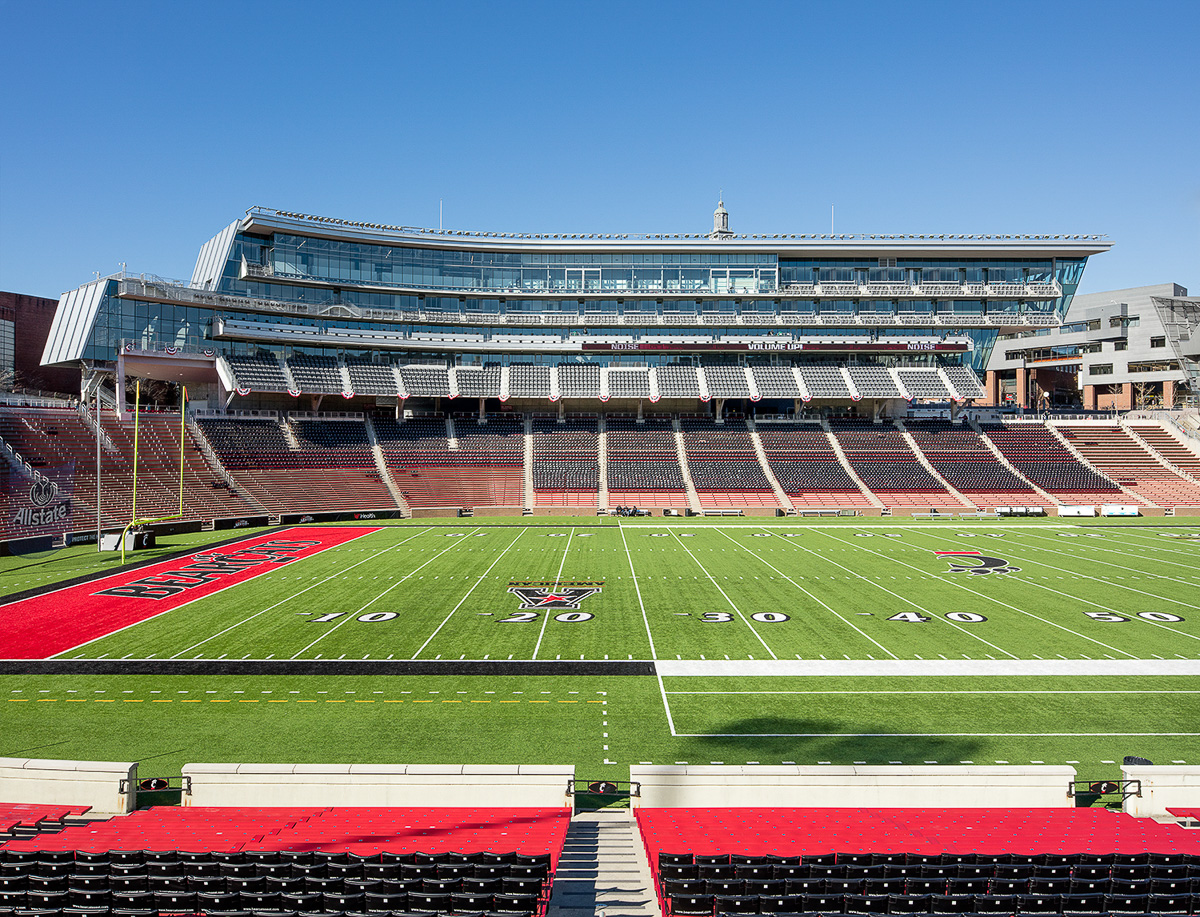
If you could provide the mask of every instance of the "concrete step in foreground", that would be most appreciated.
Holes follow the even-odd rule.
[[[649,866],[630,809],[578,813],[574,816],[568,830],[562,855],[558,864],[547,917],[588,917],[599,914],[609,917],[660,917]]]

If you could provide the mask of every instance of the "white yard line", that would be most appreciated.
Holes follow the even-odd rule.
[[[169,657],[173,659],[225,634],[239,626],[300,596],[315,588],[343,575],[348,571],[373,560],[386,553],[431,530],[426,529],[396,544],[375,553],[363,560],[344,568],[329,576],[242,620]],[[324,552],[309,556],[319,556]],[[379,529],[379,533],[388,529]]]
[[[895,659],[900,658],[880,643],[871,637],[828,605],[792,579],[757,553],[742,545],[723,531],[719,532],[735,544],[755,557],[786,580],[803,593],[879,648],[883,652]]]
[[[295,659],[332,633],[345,623],[364,611],[373,604],[401,585],[426,566],[434,561],[447,552],[460,546],[462,542],[455,542],[437,553],[405,575],[399,580],[354,612],[346,614],[343,618],[302,649],[293,654],[290,658]],[[475,532],[479,531],[478,527]]]
[[[528,529],[523,527],[510,544],[501,552],[497,556],[490,566],[481,574],[463,597],[438,626],[411,658],[416,659],[449,621],[454,614],[466,601],[474,590],[488,575],[495,566],[507,552]]]
[[[1003,654],[1012,658],[1019,658],[1014,654],[984,639],[977,634],[943,617],[875,582],[860,574],[856,571],[801,545],[788,541],[784,543],[796,549],[804,551],[819,560],[827,562],[841,569],[867,583],[880,589],[895,598],[920,610],[932,620],[950,625],[967,636],[971,637]],[[894,653],[888,652],[894,658],[898,658]]]
[[[1081,545],[1089,551],[1101,551],[1139,560],[1146,560],[1145,550],[1156,550],[1148,546],[1144,548],[1140,545],[1132,546],[1139,549],[1139,552],[1134,552],[1105,547],[1091,540]],[[1200,554],[1190,558],[1190,562],[1182,562],[1167,560],[1156,557],[1150,559],[1155,563],[1179,566],[1189,570],[1195,571],[1200,560]],[[1164,578],[1172,579],[1164,574],[1146,574]],[[1040,536],[1035,533],[1028,533],[1035,537],[1050,539],[1050,536]],[[1128,567],[1123,564],[1110,564],[1114,566]],[[1050,543],[1062,544],[1062,542],[1052,541]],[[1095,560],[1099,563],[1106,563],[1103,561]]]
[[[643,619],[651,654],[652,661],[658,659],[648,619],[636,572],[626,538],[624,527],[618,518],[618,526],[628,561],[636,595]],[[669,729],[672,736],[677,735],[673,719],[661,674],[657,674],[656,676]]]
[[[652,661],[658,659],[646,611],[638,580],[625,534],[624,527],[618,520],[618,526],[629,564],[632,577],[650,648]]]
[[[1023,582],[1066,598],[1070,598],[1098,609],[1129,618],[1129,620],[1156,626],[1181,636],[1200,640],[1199,636],[1170,627],[1162,623],[1137,617],[1128,612],[1095,602],[1037,583],[1030,579]],[[1107,580],[1040,562],[1032,558],[1016,557],[1022,563],[1030,563],[1072,576],[1082,578],[1125,589],[1156,600],[1175,604],[1194,609],[1200,609],[1200,606],[1160,596]],[[951,536],[940,536],[944,541]],[[1190,582],[1183,585],[1195,586]]]
[[[861,695],[865,696],[884,695],[1090,695],[1159,695],[1200,694],[1200,690],[912,690],[908,691],[892,690],[866,691],[832,690],[823,690],[808,691],[763,690],[761,691],[666,691],[671,695],[755,695],[798,695],[805,696],[828,695]]]
[[[657,671],[667,677],[695,676],[714,677],[800,676],[805,677],[900,677],[969,676],[1011,677],[1022,676],[1075,676],[1084,677],[1147,676],[1164,677],[1169,676],[1200,677],[1200,660],[1196,659],[1035,659],[813,660],[659,660],[656,664]]]
[[[1193,604],[1155,594],[1116,582],[1073,570],[1067,570],[1030,558],[1017,558],[1024,562],[1033,563],[1063,573],[1100,582],[1106,585],[1129,590],[1151,598],[1184,606],[1189,608],[1200,609],[1200,605]],[[1128,564],[1119,564],[1094,558],[1082,553],[1073,555],[1064,551],[1045,548],[1038,545],[1024,546],[1017,540],[1006,543],[1016,547],[1018,551],[1023,547],[1049,554],[1056,554],[1072,560],[1082,560],[1126,570],[1132,570]],[[1157,574],[1143,570],[1133,571],[1145,576],[1175,582],[1193,589],[1197,588],[1197,583],[1162,574]],[[1090,544],[1086,546],[1088,550],[1100,549]],[[955,536],[946,535],[942,538],[951,538]],[[1138,555],[1125,555],[1133,557]]]
[[[706,568],[686,546],[673,530],[672,535],[676,542],[697,564],[709,580],[739,617],[746,625],[774,660],[778,658],[734,602],[729,597]]]
[[[1200,557],[1200,553],[1183,550],[1176,550],[1171,547],[1171,542],[1165,541],[1161,533],[1152,535],[1126,528],[1125,529],[1117,528],[1112,533],[1145,540],[1154,545],[1154,550],[1184,557],[1196,558]],[[1200,540],[1175,539],[1174,543],[1178,545],[1191,544],[1200,546]],[[1171,527],[1164,527],[1163,531],[1170,531]],[[1107,534],[1111,530],[1105,530]]]
[[[820,533],[850,548],[862,550],[881,558],[901,565],[917,572],[926,578],[950,585],[1000,606],[1004,607],[1099,646],[1134,659],[1138,658],[1136,655],[1109,645],[1045,618],[995,598],[971,589],[955,581],[943,579],[920,568],[895,558],[891,558],[865,547],[847,542],[826,532]]]
[[[536,660],[543,639],[547,624],[551,616],[549,609],[542,614],[542,622],[539,634],[531,659]],[[562,574],[575,530],[573,526],[570,531],[563,555],[555,580],[556,584],[560,583],[562,578]]]

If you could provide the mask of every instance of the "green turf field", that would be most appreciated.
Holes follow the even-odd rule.
[[[0,755],[140,760],[145,772],[202,760],[574,762],[582,775],[619,777],[637,762],[668,763],[1075,763],[1082,776],[1109,775],[1125,753],[1163,763],[1200,761],[1200,540],[1189,526],[1141,519],[1134,525],[1002,522],[695,520],[678,523],[577,520],[446,520],[390,526],[63,653],[66,660],[163,659],[161,674],[106,676],[79,674],[0,675]],[[441,660],[446,675],[176,675],[167,660]],[[0,561],[0,594],[10,594],[115,565],[92,549]],[[654,660],[658,675],[452,674],[458,660]],[[228,535],[172,537],[177,549]]]

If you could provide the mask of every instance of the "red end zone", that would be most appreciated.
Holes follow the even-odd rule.
[[[191,555],[119,573],[0,607],[0,659],[44,659],[176,608],[292,562],[377,531],[378,527],[293,528],[198,552]]]

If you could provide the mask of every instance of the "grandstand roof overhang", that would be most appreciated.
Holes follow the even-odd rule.
[[[280,232],[326,239],[451,250],[524,251],[590,251],[631,252],[653,250],[726,252],[730,251],[771,252],[784,256],[946,258],[1084,257],[1108,251],[1114,243],[1098,234],[797,234],[744,234],[715,239],[704,233],[533,233],[458,231],[368,223],[256,207],[248,210],[239,227],[242,232],[264,235]]]

